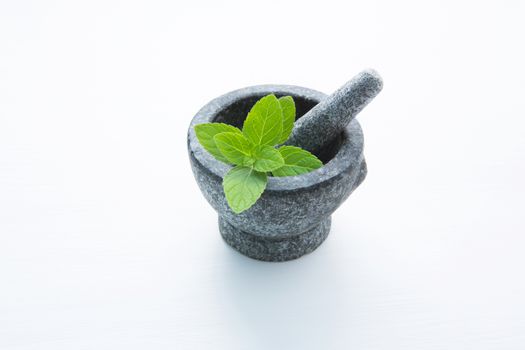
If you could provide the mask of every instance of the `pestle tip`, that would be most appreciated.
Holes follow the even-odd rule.
[[[379,73],[376,70],[370,68],[363,70],[360,74],[363,78],[367,78],[371,80],[374,85],[376,85],[376,87],[377,93],[381,91],[383,87],[383,80]]]
[[[362,71],[357,75],[332,94],[328,96],[304,115],[296,122],[291,135],[286,144],[297,146],[314,153],[320,153],[322,148],[342,132],[355,117],[382,89],[383,85],[383,81],[378,72],[372,69],[367,69]]]

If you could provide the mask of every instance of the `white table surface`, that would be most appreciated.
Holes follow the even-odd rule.
[[[263,1],[5,1],[0,2],[0,350],[61,349],[428,349],[525,350],[525,3],[520,1],[480,2],[401,2]],[[326,242],[313,254],[289,263],[263,263],[241,256],[220,240],[215,213],[201,195],[191,173],[186,151],[186,131],[191,118],[206,101],[236,88],[265,83],[288,83],[331,92],[366,66],[375,68],[384,76],[385,90],[358,116],[364,128],[369,175],[363,184],[334,215],[332,231]]]

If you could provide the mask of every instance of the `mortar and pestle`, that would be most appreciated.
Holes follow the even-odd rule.
[[[193,173],[201,191],[206,199],[219,214],[219,230],[224,240],[232,247],[241,253],[255,259],[267,261],[285,261],[298,258],[316,249],[324,240],[330,231],[331,215],[363,181],[367,172],[363,151],[363,136],[361,128],[355,117],[382,89],[382,81],[378,73],[372,70],[367,70],[360,73],[330,96],[311,89],[286,85],[260,85],[236,90],[216,98],[204,106],[191,121],[188,133],[188,150]],[[296,121],[291,135],[286,144],[300,147],[317,155],[323,162],[324,166],[306,174],[288,177],[269,177],[266,189],[259,200],[249,209],[239,214],[233,213],[227,204],[221,182],[231,166],[217,160],[200,145],[194,131],[194,126],[201,123],[222,122],[241,128],[246,115],[257,100],[264,96],[273,93],[278,97],[291,95],[296,103]]]

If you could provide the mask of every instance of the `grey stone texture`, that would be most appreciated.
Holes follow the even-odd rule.
[[[318,225],[300,234],[289,237],[270,239],[266,237],[249,233],[236,228],[219,215],[219,229],[224,240],[235,249],[245,255],[259,260],[268,261],[285,261],[298,258],[316,249],[325,239],[330,231],[331,221],[331,217],[326,218]]]
[[[355,120],[350,121],[348,125],[344,125],[334,137],[320,149],[314,152],[323,162],[325,166],[306,174],[289,177],[269,177],[266,189],[259,200],[249,209],[239,214],[233,213],[227,204],[221,182],[231,166],[217,160],[199,144],[194,131],[194,126],[201,123],[214,122],[224,122],[240,127],[249,110],[258,99],[270,93],[280,96],[291,95],[295,100],[298,119],[327,98],[326,95],[317,91],[301,87],[284,85],[260,85],[237,90],[216,98],[204,106],[192,120],[188,133],[188,150],[193,173],[203,195],[219,215],[219,228],[224,240],[235,249],[245,255],[255,259],[267,261],[284,261],[297,258],[314,250],[323,242],[330,230],[331,215],[363,181],[367,172],[366,164],[363,154],[363,135],[359,123]]]
[[[331,95],[327,97],[297,121],[291,135],[286,144],[297,146],[314,153],[318,152],[329,142],[341,132],[356,116],[381,90],[383,86],[382,80],[378,73],[373,70],[366,70],[361,72]]]

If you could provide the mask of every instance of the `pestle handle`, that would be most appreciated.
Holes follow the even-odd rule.
[[[381,77],[376,71],[370,69],[361,72],[348,82],[332,94],[318,104],[303,116],[296,121],[294,128],[289,139],[285,144],[290,145],[297,146],[312,152],[316,153],[343,131],[344,129],[369,102],[381,91],[383,84]]]

